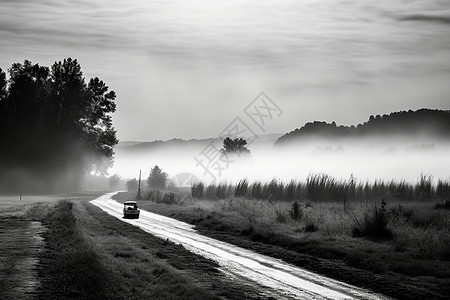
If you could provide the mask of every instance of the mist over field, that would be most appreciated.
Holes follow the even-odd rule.
[[[390,139],[367,139],[363,141],[345,140],[335,142],[313,139],[301,145],[294,145],[283,147],[275,147],[269,143],[260,144],[256,141],[248,147],[251,151],[251,157],[247,159],[234,158],[219,176],[218,171],[212,167],[211,172],[217,176],[217,181],[225,181],[233,183],[241,179],[269,181],[273,179],[278,179],[285,182],[292,180],[305,180],[310,173],[325,173],[339,179],[347,179],[352,175],[359,181],[382,179],[388,181],[392,179],[397,180],[405,180],[412,183],[417,181],[421,174],[431,175],[436,179],[447,179],[449,175],[450,162],[448,158],[450,151],[450,144],[436,139],[410,140],[406,137],[398,137]],[[141,168],[145,178],[152,166],[158,165],[172,177],[180,173],[188,172],[193,174],[202,181],[209,182],[213,180],[194,160],[209,142],[205,141],[196,145],[185,145],[181,147],[173,145],[162,149],[140,149],[136,147],[117,147],[114,167],[110,170],[110,174],[118,173],[121,177],[130,178],[137,177]],[[220,149],[220,141],[216,141],[215,145]]]

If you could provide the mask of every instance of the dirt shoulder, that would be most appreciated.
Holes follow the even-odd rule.
[[[40,222],[31,221],[24,218],[16,217],[5,217],[0,219],[0,279],[1,295],[3,299],[23,299],[32,298],[36,293],[39,283],[37,276],[38,255],[42,248],[43,242],[40,236],[43,231],[43,227]]]
[[[352,252],[348,249],[340,248],[342,241],[329,241],[325,243],[312,240],[291,242],[288,237],[278,235],[272,232],[265,232],[264,228],[259,228],[246,224],[244,220],[240,221],[214,212],[213,210],[203,209],[195,205],[189,206],[158,204],[148,201],[140,201],[141,208],[195,225],[197,230],[207,236],[220,240],[270,256],[281,259],[289,263],[338,280],[364,288],[398,299],[446,299],[449,291],[448,285],[450,280],[446,278],[406,276],[392,272],[376,272],[354,267],[349,264],[348,259]],[[369,258],[380,259],[370,248],[370,244],[364,245],[364,240],[360,240],[352,247],[359,251],[358,247],[364,250]],[[116,197],[120,201],[130,198],[125,193]],[[351,248],[349,241],[345,246]]]

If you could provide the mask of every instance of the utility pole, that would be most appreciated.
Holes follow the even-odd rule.
[[[141,187],[140,189],[141,181],[141,168],[139,174],[139,179],[138,186],[137,197],[135,198],[140,199],[141,197]]]

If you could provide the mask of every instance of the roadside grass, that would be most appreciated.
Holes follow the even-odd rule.
[[[87,204],[78,208],[80,221],[87,223],[84,227],[86,238],[100,254],[101,260],[107,269],[115,286],[111,287],[114,298],[165,299],[215,299],[216,297],[204,289],[199,288],[185,273],[176,268],[184,269],[174,261],[174,267],[161,257],[169,258],[169,251],[180,247],[152,236],[133,226],[115,219],[94,206]],[[214,270],[214,265],[208,265],[209,262],[204,261],[210,270]],[[189,252],[183,249],[178,249],[178,254],[183,255],[182,250]]]
[[[449,258],[450,246],[449,211],[434,209],[432,203],[395,201],[384,204],[369,201],[331,202],[316,202],[300,201],[290,202],[250,199],[240,197],[217,200],[197,200],[194,205],[166,205],[149,201],[139,201],[142,208],[193,224],[204,234],[280,258],[294,264],[347,282],[374,290],[399,299],[445,299],[450,291],[450,263]],[[355,236],[355,228],[370,228],[376,234],[366,232]],[[119,194],[116,198],[123,201],[133,195]]]
[[[43,222],[47,229],[43,235],[46,245],[46,251],[43,251],[40,257],[40,262],[41,266],[39,274],[41,281],[40,294],[42,299],[74,298],[83,299],[97,299],[106,298],[108,289],[107,284],[109,275],[99,262],[99,258],[93,249],[84,239],[82,234],[76,225],[76,221],[73,215],[73,203],[66,200],[62,200],[57,203],[54,208],[49,211]]]
[[[178,245],[172,244],[152,236],[131,225],[117,220],[85,201],[74,202],[63,200],[56,204],[44,218],[44,223],[47,229],[44,235],[46,247],[40,257],[41,266],[39,275],[42,282],[39,293],[41,299],[198,299],[218,299],[220,298],[203,286],[196,285],[201,281],[194,278],[189,269],[197,265],[199,276],[210,276],[218,273],[213,263],[206,260],[199,262],[199,258],[195,257],[196,263],[192,265],[193,254]],[[224,295],[228,293],[223,286],[218,286],[215,291]]]
[[[74,201],[78,201],[92,199],[105,193],[102,191],[87,191],[83,192],[76,192],[47,195],[33,195],[23,194],[20,199],[20,195],[0,195],[0,215],[7,217],[9,216],[20,217],[37,220],[37,221],[43,218],[47,211],[56,204],[59,200],[64,199]],[[40,211],[40,215],[31,215],[36,212]]]
[[[39,283],[34,295],[39,299],[204,299],[242,299],[243,295],[249,299],[259,299],[259,292],[252,287],[239,285],[219,271],[215,263],[194,254],[180,246],[153,236],[135,227],[111,216],[87,202],[102,194],[102,192],[75,193],[44,196],[23,196],[21,202],[17,196],[0,196],[0,215],[3,219],[2,228],[13,226],[18,222],[25,225],[32,221],[44,225],[42,235],[44,243],[41,250],[36,253],[37,268],[36,273]],[[0,261],[7,261],[12,265],[17,255],[4,250]],[[9,292],[20,297],[14,290],[18,286],[12,285],[2,294],[8,298]],[[0,285],[14,283],[16,279],[7,282],[0,278]],[[12,243],[16,238],[11,236]],[[59,201],[62,197],[67,199]]]
[[[156,237],[138,228],[109,215],[98,208],[86,202],[76,203],[75,216],[82,229],[85,240],[94,248],[99,257],[101,263],[109,275],[109,285],[108,298],[117,299],[207,299],[219,299],[223,296],[227,299],[241,299],[244,293],[248,299],[257,299],[259,293],[252,288],[241,286],[218,271],[218,265],[214,262],[192,253],[180,245]],[[229,285],[234,285],[235,289],[230,289]]]
[[[0,195],[0,211],[2,238],[0,242],[0,247],[4,251],[0,251],[0,259],[2,267],[2,272],[5,271],[0,278],[0,285],[4,289],[2,295],[7,298],[28,298],[34,296],[38,297],[39,294],[37,290],[40,284],[39,272],[42,272],[41,255],[45,250],[43,239],[46,229],[42,224],[48,213],[53,210],[59,199],[64,198],[69,198],[75,200],[88,199],[92,199],[101,193],[98,192],[86,192],[82,193],[72,193],[52,195],[31,195],[23,194],[21,200],[19,195]]]

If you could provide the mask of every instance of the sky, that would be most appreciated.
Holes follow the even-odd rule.
[[[286,133],[311,121],[319,120],[347,125],[365,122],[372,115],[389,113],[393,111],[423,108],[450,109],[450,0],[268,0],[159,0],[138,1],[90,0],[0,0],[0,66],[4,71],[14,63],[27,59],[46,66],[68,57],[79,59],[86,79],[97,76],[117,93],[117,110],[113,119],[119,140],[148,141],[158,139],[216,137],[237,117],[256,133]],[[280,110],[261,128],[245,114],[245,109],[263,91]]]

